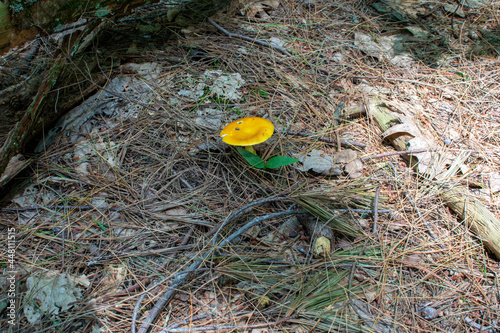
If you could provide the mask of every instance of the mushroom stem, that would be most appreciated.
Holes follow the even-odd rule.
[[[256,155],[257,155],[257,154],[253,146],[245,146],[244,148],[248,151]]]

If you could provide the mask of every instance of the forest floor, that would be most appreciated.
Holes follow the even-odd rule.
[[[121,64],[118,70],[101,69],[109,78],[106,86],[60,121],[62,131],[32,164],[28,183],[0,214],[0,222],[15,240],[12,272],[16,271],[16,325],[9,325],[9,303],[1,305],[0,326],[18,332],[130,332],[217,332],[500,332],[500,301],[499,260],[466,219],[449,208],[441,186],[464,186],[470,198],[483,204],[496,217],[500,217],[500,3],[463,2],[462,6],[414,1],[374,3],[319,1],[266,0],[239,4],[205,22],[179,30],[157,25],[153,34],[170,36],[153,42],[122,32],[113,49]],[[255,148],[264,162],[275,156],[295,157],[301,161],[273,169],[251,167],[235,148],[223,143],[218,135],[225,125],[242,117],[265,117],[276,125],[273,137]],[[404,119],[410,119],[414,127],[385,135],[371,112],[375,97]],[[411,162],[391,145],[395,136],[414,137],[415,127],[426,138],[427,146],[416,146]],[[425,174],[416,163],[438,156],[436,150],[452,158],[428,164]],[[445,172],[459,158],[460,171]],[[331,241],[321,248],[317,243],[323,234]],[[3,283],[4,301],[11,284]]]

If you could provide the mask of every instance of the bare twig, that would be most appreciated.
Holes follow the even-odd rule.
[[[363,143],[358,142],[346,139],[340,139],[340,144],[341,146],[346,147],[356,147],[365,148],[367,145]],[[283,131],[280,133],[287,135],[294,135],[306,137],[312,137],[316,134],[302,132],[288,131]],[[339,140],[334,140],[323,137],[314,137],[316,140],[328,143],[335,145],[339,144]]]
[[[203,315],[191,316],[183,320],[173,324],[166,328],[165,331],[167,331],[167,332],[180,326],[181,325],[182,325],[189,322],[191,323],[198,320],[207,318],[211,318],[215,315],[211,314],[201,314]]]
[[[132,317],[131,332],[131,333],[135,333],[136,331],[136,324],[135,326],[137,316],[140,308],[140,306],[143,300],[147,294],[147,292],[144,292],[139,298],[135,305]]]
[[[489,326],[485,326],[478,324],[472,319],[468,316],[467,315],[464,319],[465,322],[470,326],[475,329],[480,331],[481,332],[496,332],[496,328],[495,330],[494,328]]]
[[[372,233],[375,233],[377,229],[378,216],[379,212],[378,208],[380,189],[382,188],[380,187],[381,186],[377,187],[375,196],[374,200],[373,215],[373,220]]]

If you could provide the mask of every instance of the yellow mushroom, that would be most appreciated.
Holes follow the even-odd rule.
[[[274,131],[274,125],[269,120],[258,117],[247,117],[235,121],[227,125],[220,134],[222,141],[230,145],[239,146],[243,146],[247,150],[256,155],[255,149],[252,146],[263,142],[271,137]]]

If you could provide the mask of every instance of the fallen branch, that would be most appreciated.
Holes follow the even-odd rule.
[[[140,306],[144,298],[151,289],[151,292],[153,292],[166,280],[161,280],[163,281],[158,282],[155,286],[148,288],[148,292],[146,292],[140,297],[135,306],[132,318],[131,331],[131,333],[135,333],[137,315],[140,308]],[[194,228],[190,228],[189,232],[186,234],[181,243],[180,246],[186,246],[188,243],[194,231]],[[179,251],[176,251],[170,255],[170,258],[175,258],[178,252]],[[147,285],[151,280],[151,278],[147,278],[146,281],[141,284],[142,285]],[[164,265],[164,269],[166,269],[168,265],[168,260]],[[138,282],[133,286],[139,286]]]
[[[249,212],[256,206],[261,204],[270,202],[287,200],[292,199],[289,197],[276,197],[272,198],[268,198],[256,201],[249,204],[239,209],[235,212],[229,215],[222,223],[222,224],[215,229],[214,234],[212,238],[212,244],[216,245],[216,242],[219,234],[222,230],[226,226],[231,222],[239,218],[245,214]]]
[[[472,319],[468,316],[467,315],[464,319],[465,322],[470,326],[476,330],[480,331],[481,332],[496,332],[496,329],[490,326],[485,326],[478,324]]]

